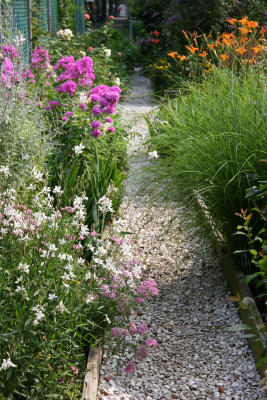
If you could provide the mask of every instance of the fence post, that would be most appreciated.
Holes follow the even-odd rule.
[[[47,0],[47,11],[48,27],[48,31],[51,35],[52,33],[52,28],[51,13],[51,1],[49,0]]]
[[[32,54],[32,23],[31,6],[31,0],[27,0],[27,20],[28,38],[28,49],[29,61],[31,60]]]

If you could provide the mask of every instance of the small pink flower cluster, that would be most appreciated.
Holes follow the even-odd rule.
[[[9,89],[20,80],[17,72],[14,67],[13,63],[11,60],[18,57],[18,53],[14,46],[10,44],[6,45],[8,46],[1,46],[2,54],[5,56],[1,66],[1,82],[3,86],[7,89]]]
[[[142,282],[140,286],[138,287],[137,292],[144,296],[146,298],[150,298],[150,296],[155,296],[159,294],[159,293],[156,282],[155,281],[153,278],[149,278],[148,280]]]
[[[99,85],[91,90],[90,96],[93,103],[98,103],[93,107],[92,112],[94,115],[98,116],[103,113],[108,115],[114,113],[116,105],[120,97],[121,89],[117,86],[108,87],[105,85]]]
[[[58,76],[56,80],[57,83],[62,82],[56,89],[58,92],[69,93],[72,97],[76,91],[76,87],[80,87],[84,88],[91,87],[95,78],[94,74],[93,65],[93,61],[90,57],[86,56],[79,60],[75,61],[73,55],[68,57],[63,57],[57,61],[56,65],[52,68],[55,70],[63,70]]]
[[[45,49],[41,46],[40,46],[34,50],[31,64],[31,68],[36,69],[45,69],[49,67],[50,65],[50,56],[47,50]]]
[[[4,44],[1,48],[3,55],[9,58],[9,59],[13,59],[18,57],[18,52],[17,50],[12,44],[8,43],[5,47]]]

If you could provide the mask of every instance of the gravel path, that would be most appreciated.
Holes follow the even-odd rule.
[[[190,218],[189,211],[174,204],[168,204],[168,209],[159,203],[151,204],[151,199],[148,193],[138,191],[138,183],[139,169],[148,163],[144,141],[149,131],[143,117],[155,107],[149,98],[150,91],[147,79],[136,73],[133,78],[133,89],[121,107],[122,118],[133,134],[129,148],[131,176],[127,180],[125,199],[121,208],[120,227],[132,233],[134,255],[145,264],[143,274],[154,278],[158,284],[160,295],[153,298],[145,308],[143,315],[136,317],[134,321],[145,323],[149,326],[151,336],[156,338],[159,344],[158,348],[142,363],[134,374],[128,375],[116,367],[119,356],[108,357],[101,365],[98,399],[119,400],[167,400],[172,399],[189,400],[193,399],[206,400],[222,399],[233,400],[256,400],[261,399],[259,387],[260,378],[256,370],[254,360],[245,340],[240,338],[240,334],[226,333],[226,328],[240,322],[235,306],[229,299],[231,294],[219,268],[216,257],[212,252],[208,243],[199,238],[193,230],[183,230],[183,218]],[[170,219],[176,215],[175,223],[170,224]]]

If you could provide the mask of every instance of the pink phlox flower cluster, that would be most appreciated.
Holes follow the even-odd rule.
[[[157,343],[158,344],[156,339],[150,338],[149,337],[146,341],[146,345],[150,347],[157,347]]]
[[[23,70],[22,77],[23,78],[27,80],[31,83],[35,84],[36,82],[35,77],[31,70],[27,69],[24,72]]]
[[[20,81],[19,80],[18,74],[14,67],[13,63],[11,61],[8,57],[5,57],[3,62],[1,66],[1,80],[2,84],[5,88],[9,89],[15,84]]]
[[[137,360],[141,362],[145,360],[144,359],[148,357],[149,351],[149,350],[146,346],[142,345],[143,346],[138,346],[136,353],[136,356]]]
[[[56,107],[60,108],[62,107],[60,103],[56,101],[52,100],[50,101],[48,101],[48,105],[46,107],[45,105],[45,110],[52,110]]]
[[[17,49],[11,44],[9,43],[6,45],[1,46],[1,48],[3,55],[9,57],[7,58],[13,59],[18,57],[18,53]]]
[[[141,335],[145,334],[145,332],[146,332],[148,328],[146,324],[139,324],[138,328],[135,323],[131,322],[130,325],[130,329],[129,331],[130,335],[140,334]]]
[[[105,284],[103,284],[100,286],[101,294],[105,297],[107,297],[113,299],[116,297],[116,292],[110,290],[110,289],[109,285]]]
[[[125,370],[123,370],[127,373],[134,373],[136,370],[136,366],[134,362],[135,361],[131,361],[125,366]]]
[[[105,85],[99,85],[91,90],[91,101],[94,103],[99,103],[93,107],[92,111],[94,115],[100,115],[101,113],[108,114],[114,114],[116,105],[119,100],[121,92],[121,89],[117,86],[108,87]]]
[[[142,282],[140,286],[138,287],[137,292],[144,296],[142,297],[148,298],[151,296],[155,296],[159,294],[159,293],[156,282],[155,281],[153,278],[149,278],[148,280]]]
[[[73,56],[68,57],[63,57],[57,61],[56,65],[54,66],[54,70],[63,69],[63,70],[58,76],[56,80],[57,83],[62,82],[56,89],[58,92],[69,93],[72,97],[76,91],[76,87],[89,88],[91,87],[95,78],[93,67],[93,61],[90,57],[86,56],[79,60],[75,61]]]
[[[45,49],[41,46],[40,46],[34,50],[31,63],[31,68],[36,69],[47,69],[50,65],[50,56],[47,50]]]
[[[125,337],[125,336],[129,335],[129,331],[128,330],[124,328],[119,328],[115,327],[111,329],[111,332],[112,336],[119,338]]]
[[[64,208],[61,208],[61,211],[67,211],[69,213],[75,213],[75,209],[74,208],[69,206],[65,206]]]
[[[112,284],[114,285],[112,287],[116,289],[120,287],[122,288],[126,286],[124,279],[118,275],[113,275],[113,278],[112,279],[114,283],[115,281],[116,285]]]

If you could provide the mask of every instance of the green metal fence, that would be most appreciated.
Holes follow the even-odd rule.
[[[76,5],[75,16],[75,33],[83,34],[85,33],[85,29],[84,12],[84,0],[75,0]]]
[[[21,32],[26,40],[25,40],[22,51],[23,51],[23,57],[26,64],[29,62],[29,58],[31,54],[31,21],[30,2],[27,0],[11,0],[11,3],[13,12],[14,26],[15,30]],[[55,36],[59,28],[58,15],[58,0],[40,0],[39,4],[40,24],[41,28],[46,32],[52,34],[50,35]],[[79,0],[81,4],[84,0]],[[82,29],[79,33],[83,33]]]
[[[27,1],[25,0],[12,0],[13,19],[14,21],[14,28],[18,31],[24,36],[25,40],[22,50],[23,54],[24,61],[28,64],[29,58],[29,54],[30,46],[29,39],[28,18],[28,14]]]

